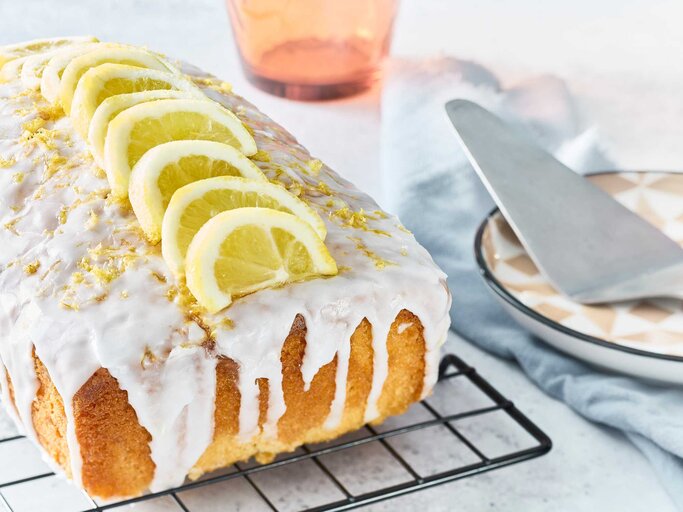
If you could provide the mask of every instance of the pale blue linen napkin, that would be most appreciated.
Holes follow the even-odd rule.
[[[478,102],[529,133],[567,164],[580,171],[610,168],[610,163],[601,153],[594,130],[582,130],[576,108],[562,81],[552,77],[541,77],[505,90],[493,74],[476,64],[442,58],[425,62],[394,62],[385,84],[382,99],[382,168],[387,189],[384,205],[399,216],[447,274],[453,295],[452,328],[465,339],[498,356],[515,360],[534,382],[548,394],[561,400],[588,419],[623,431],[651,462],[661,481],[679,508],[683,509],[683,390],[659,387],[588,366],[551,348],[518,326],[495,302],[478,274],[473,255],[473,243],[476,227],[494,205],[465,158],[444,112],[443,103],[454,98],[465,98]],[[626,468],[605,468],[605,471],[620,471]]]

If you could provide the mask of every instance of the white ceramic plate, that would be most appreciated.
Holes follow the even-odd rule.
[[[624,374],[676,384],[683,384],[683,301],[672,299],[652,299],[594,306],[581,305],[568,299],[555,290],[537,269],[498,210],[496,209],[482,222],[475,240],[476,258],[484,279],[504,307],[518,323],[557,349],[583,360]],[[683,174],[662,172],[610,172],[591,175],[590,179],[618,200],[659,228],[669,236],[683,245]]]

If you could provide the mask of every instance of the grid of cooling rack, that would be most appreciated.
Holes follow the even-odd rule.
[[[453,355],[447,355],[440,364],[440,381],[431,397],[413,406],[406,414],[388,420],[380,426],[369,426],[329,443],[303,447],[292,454],[284,454],[268,465],[240,464],[170,490],[114,503],[99,503],[50,471],[27,439],[13,434],[7,419],[0,415],[0,508],[10,512],[74,512],[107,510],[145,512],[211,512],[225,509],[251,511],[338,511],[351,509],[474,475],[543,455],[551,449],[551,439],[465,362]]]

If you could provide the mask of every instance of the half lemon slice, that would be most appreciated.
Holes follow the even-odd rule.
[[[4,65],[0,66],[0,83],[7,82],[20,77],[22,69],[24,64],[30,56],[24,56],[7,61]]]
[[[195,92],[189,93],[184,91],[168,90],[153,90],[117,95],[106,98],[96,109],[90,121],[87,139],[93,156],[100,166],[104,167],[104,145],[109,123],[114,117],[124,110],[140,103],[162,99],[178,99],[195,97]]]
[[[78,43],[98,41],[93,36],[77,36],[75,37],[64,37],[44,39],[38,39],[12,45],[7,45],[0,48],[0,68],[9,61],[29,55],[37,52],[41,52]]]
[[[240,208],[220,213],[207,222],[195,236],[188,250],[186,264],[187,286],[199,303],[212,314],[228,306],[233,299],[265,288],[324,275],[332,276],[338,273],[336,264],[321,239],[308,223],[291,214],[265,208]]]
[[[122,198],[127,196],[130,173],[132,168],[149,149],[164,143],[176,140],[208,140],[225,143],[234,147],[247,156],[253,155],[257,149],[254,140],[240,120],[228,110],[216,102],[209,100],[187,99],[167,99],[135,105],[121,112],[110,122],[105,141],[104,156],[104,165],[110,185],[115,196]]]
[[[173,195],[163,217],[161,233],[162,253],[171,270],[177,275],[183,274],[186,253],[195,235],[209,220],[224,211],[247,207],[256,207],[270,209],[292,214],[307,223],[322,241],[326,235],[326,227],[317,213],[305,203],[282,187],[266,181],[257,181],[236,177],[223,176],[194,182],[179,189]]]
[[[246,178],[268,184],[265,176],[254,163],[233,147],[219,142],[200,140],[180,140],[162,144],[147,151],[132,170],[129,187],[129,197],[134,211],[148,239],[153,243],[157,243],[161,238],[162,220],[167,207],[176,190],[196,181],[222,176],[236,176]],[[256,204],[243,204],[240,206],[261,206]],[[209,220],[211,213],[204,220]],[[217,182],[214,187],[219,187]]]
[[[85,42],[83,43],[76,43],[56,49],[38,53],[17,60],[23,60],[20,73],[22,84],[29,89],[36,90],[40,89],[43,72],[49,61],[53,58],[68,50],[85,52],[94,49],[98,43],[92,42]]]
[[[79,47],[92,47],[98,43],[90,42],[84,42],[80,43],[76,42],[73,43],[67,43],[54,47],[54,49],[47,49],[27,54],[7,61],[4,65],[0,65],[0,81],[8,81],[20,77],[22,80],[22,84],[31,89],[37,89],[40,83],[40,78],[38,78],[38,86],[35,85],[35,79],[32,79],[30,83],[25,82],[24,76],[29,79],[33,67],[42,62],[40,72],[49,59],[58,54],[58,52]]]
[[[194,84],[180,75],[162,71],[120,64],[106,63],[87,70],[80,79],[73,96],[70,115],[76,129],[82,137],[86,138],[92,116],[99,105],[107,98],[121,94],[153,90],[180,90],[192,93],[198,98],[206,98]]]
[[[115,46],[108,43],[85,43],[83,44],[61,48],[55,51],[54,55],[46,63],[43,68],[40,83],[40,92],[50,103],[54,104],[59,101],[59,95],[61,79],[65,68],[73,59],[96,49],[108,46]]]
[[[59,88],[59,99],[66,114],[70,114],[73,97],[79,80],[87,70],[105,63],[115,63],[164,71],[173,71],[172,67],[166,64],[162,59],[143,49],[123,46],[109,45],[103,45],[70,61],[62,73]]]

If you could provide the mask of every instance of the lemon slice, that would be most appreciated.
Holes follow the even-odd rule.
[[[160,144],[176,140],[210,140],[225,143],[234,147],[247,156],[253,155],[256,151],[255,141],[241,122],[235,115],[216,102],[208,100],[186,99],[168,99],[139,104],[122,111],[110,122],[105,140],[104,157],[104,165],[111,188],[116,197],[123,198],[127,196],[129,179],[132,168],[146,151]]]
[[[115,63],[165,71],[174,69],[164,63],[162,59],[143,49],[123,46],[106,46],[95,49],[71,60],[65,68],[61,76],[59,91],[59,100],[65,112],[69,115],[74,93],[79,80],[88,69],[106,63]]]
[[[115,48],[119,46],[109,43],[92,43],[63,48],[56,51],[55,55],[44,66],[41,78],[40,91],[43,96],[50,102],[54,104],[59,101],[61,78],[65,69],[72,60],[87,53],[99,48],[110,47]]]
[[[90,122],[97,107],[107,98],[115,95],[150,90],[182,90],[193,94],[198,98],[206,98],[194,84],[180,75],[162,71],[120,64],[107,63],[89,69],[82,75],[74,92],[71,111],[71,118],[77,131],[86,139]]]
[[[204,224],[221,212],[238,208],[251,207],[267,208],[293,214],[311,226],[322,241],[326,235],[326,228],[318,214],[305,203],[282,187],[268,182],[250,180],[238,177],[223,176],[194,182],[177,190],[173,196],[163,217],[161,237],[162,243],[162,253],[171,270],[177,275],[184,273],[184,262],[188,248],[194,237]]]
[[[105,137],[107,133],[109,123],[117,114],[130,107],[141,103],[163,99],[171,99],[192,98],[196,94],[183,91],[169,90],[153,90],[117,95],[106,98],[96,109],[90,121],[87,138],[90,148],[92,154],[98,164],[103,167]]]
[[[31,76],[38,73],[42,74],[42,70],[49,59],[63,51],[79,47],[93,47],[96,43],[92,42],[88,43],[84,42],[80,43],[74,42],[75,43],[64,44],[53,49],[31,53],[13,59],[0,66],[0,81],[7,81],[21,77],[23,85],[31,89],[37,89],[40,84],[40,78],[38,78],[38,85],[35,84],[35,77]]]
[[[54,57],[61,55],[63,51],[84,52],[89,51],[95,48],[98,43],[91,42],[87,43],[75,43],[71,45],[31,55],[12,62],[22,61],[20,72],[22,83],[27,89],[38,90],[41,85],[41,81],[44,70],[50,60]]]
[[[310,225],[292,214],[266,208],[240,208],[222,212],[210,220],[197,232],[188,249],[186,263],[187,286],[199,303],[213,314],[229,305],[234,298],[262,289],[318,276],[337,274],[337,266],[323,242]]]
[[[129,197],[134,210],[149,240],[154,243],[158,242],[161,236],[162,219],[174,192],[184,186],[197,181],[220,176],[236,176],[250,179],[269,185],[265,176],[255,164],[232,146],[217,142],[200,140],[181,140],[166,143],[155,147],[146,152],[132,170],[129,186]],[[242,204],[239,206],[262,206],[257,204]],[[208,215],[204,221],[212,216]]]
[[[98,41],[96,38],[89,36],[78,36],[76,37],[64,37],[44,39],[38,39],[17,44],[4,46],[0,47],[0,68],[8,62],[37,52],[41,52],[78,43]]]
[[[32,56],[30,55],[13,59],[7,62],[2,66],[0,68],[0,83],[9,81],[17,78],[21,76],[24,63]]]

